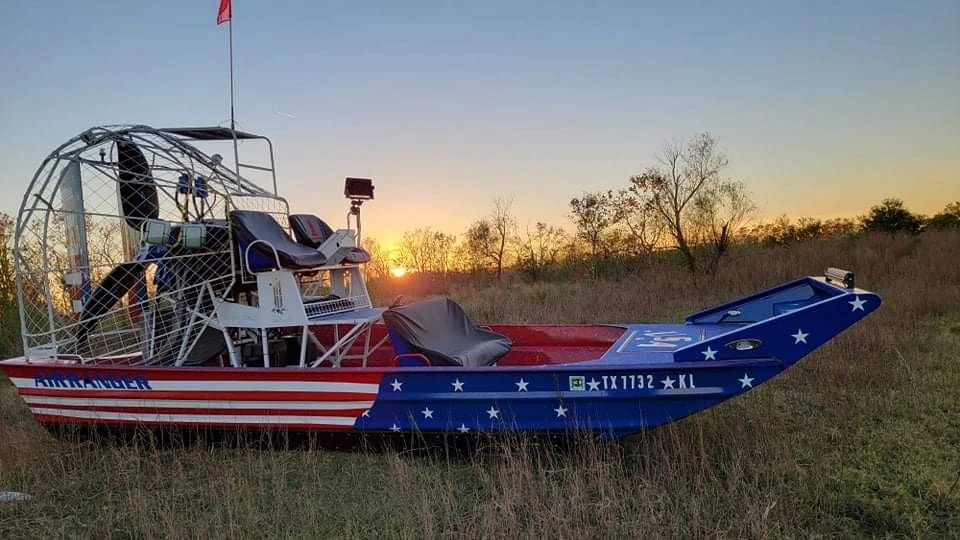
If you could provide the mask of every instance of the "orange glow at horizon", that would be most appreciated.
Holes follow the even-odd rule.
[[[392,277],[397,278],[401,278],[405,276],[409,270],[404,267],[400,266],[398,267],[394,267],[389,270]]]

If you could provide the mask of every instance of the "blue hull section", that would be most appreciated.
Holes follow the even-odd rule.
[[[684,324],[623,325],[624,333],[605,354],[594,360],[561,365],[518,367],[456,368],[424,367],[389,370],[384,373],[375,404],[356,421],[355,428],[362,431],[404,433],[411,432],[465,434],[484,432],[512,431],[547,433],[584,430],[615,439],[691,415],[752,389],[767,381],[881,305],[879,297],[866,291],[841,288],[815,278],[805,278],[690,316]]]
[[[614,436],[626,435],[682,418],[749,390],[774,376],[783,369],[783,364],[774,360],[758,360],[750,362],[717,362],[707,365],[662,365],[610,366],[590,364],[534,368],[504,368],[497,370],[443,370],[427,368],[385,374],[376,403],[354,426],[364,431],[406,432],[412,431],[464,433],[512,430],[517,431],[560,432],[571,430],[586,430]]]

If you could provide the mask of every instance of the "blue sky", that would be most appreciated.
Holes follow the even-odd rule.
[[[765,215],[854,215],[886,196],[902,196],[915,211],[932,212],[960,196],[960,8],[959,2],[745,2],[715,3],[575,2],[262,2],[234,0],[238,125],[275,139],[281,188],[295,210],[316,212],[338,223],[347,207],[341,196],[343,176],[374,176],[378,200],[365,207],[366,232],[389,241],[407,229],[427,225],[456,232],[485,211],[494,197],[512,197],[521,224],[540,220],[566,225],[567,201],[580,191],[619,187],[648,164],[665,142],[710,130],[732,158],[731,175],[746,182]],[[3,0],[0,7],[0,181],[9,196],[0,200],[0,210],[13,213],[35,167],[52,148],[89,126],[110,123],[146,123],[160,126],[228,123],[227,27],[214,25],[218,0],[46,2]]]

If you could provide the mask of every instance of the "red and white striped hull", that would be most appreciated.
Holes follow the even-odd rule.
[[[382,374],[375,372],[340,373],[328,371],[299,370],[293,371],[251,369],[183,368],[176,369],[84,366],[65,364],[42,364],[6,361],[2,367],[39,422],[50,424],[87,424],[283,428],[303,430],[351,430],[358,418],[374,404]]]

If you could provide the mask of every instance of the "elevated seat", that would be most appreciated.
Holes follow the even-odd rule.
[[[318,250],[294,241],[269,213],[244,210],[235,210],[230,213],[230,221],[237,244],[240,248],[241,257],[249,250],[249,270],[255,272],[276,269],[277,258],[283,269],[292,270],[307,270],[322,266],[327,263],[326,257]],[[274,257],[274,249],[276,253],[276,259]]]
[[[343,261],[357,264],[369,262],[370,256],[367,251],[359,247],[350,245],[342,246],[338,243],[332,246],[323,246],[332,238],[337,238],[337,234],[319,217],[309,214],[291,214],[289,218],[289,224],[294,236],[299,243],[322,251],[328,247],[332,251],[327,252],[330,258],[328,262],[335,264]]]
[[[289,224],[297,242],[315,249],[319,248],[334,232],[328,224],[318,217],[310,214],[291,214],[289,217]]]
[[[493,365],[511,349],[512,342],[504,335],[477,327],[458,304],[448,298],[438,297],[412,303],[396,303],[382,315],[396,354],[419,353],[427,357],[432,365],[474,367]]]

